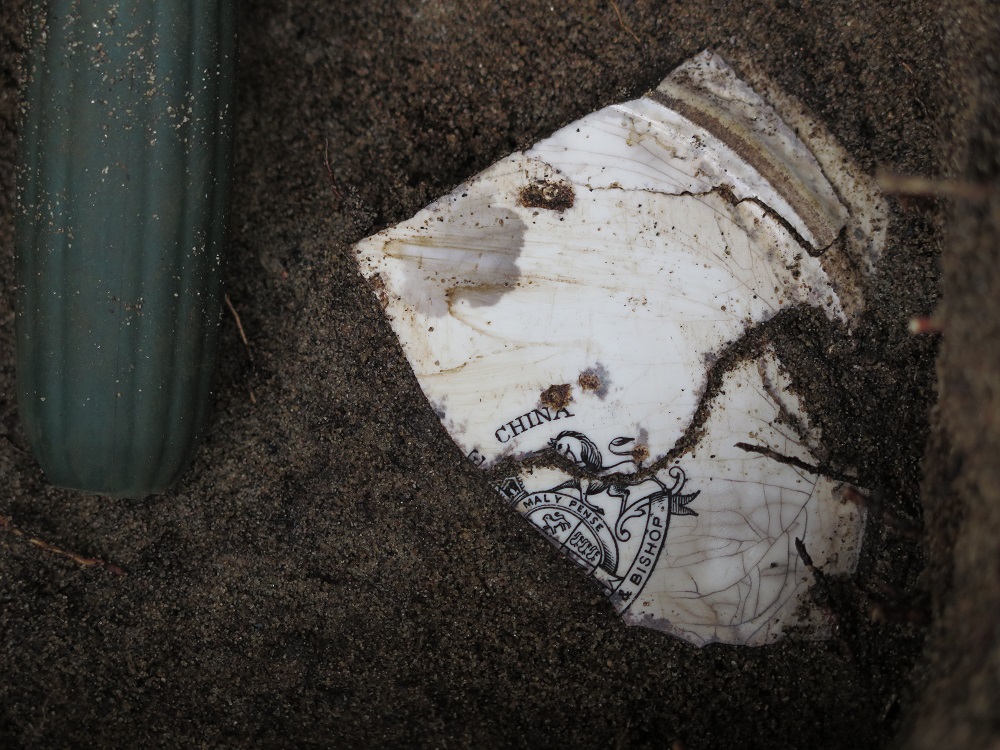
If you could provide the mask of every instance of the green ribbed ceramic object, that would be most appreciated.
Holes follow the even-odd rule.
[[[17,339],[19,413],[34,453],[51,483],[91,493],[139,497],[169,489],[188,464],[204,430],[217,347],[222,261],[227,232],[235,69],[235,9],[233,0],[50,0],[34,7],[20,146],[19,187]]]

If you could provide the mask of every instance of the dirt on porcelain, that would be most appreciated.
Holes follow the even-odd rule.
[[[8,529],[0,529],[0,747],[421,747],[836,748],[1000,747],[1000,444],[1000,137],[1000,13],[986,0],[720,2],[505,2],[245,0],[241,7],[238,136],[227,291],[250,343],[251,359],[227,310],[211,427],[205,444],[175,492],[135,501],[77,495],[50,487],[26,448],[15,401],[12,228],[19,69],[30,2],[6,0],[0,10],[0,510]],[[931,178],[915,195],[893,195],[886,256],[865,294],[867,311],[853,336],[808,313],[784,315],[768,332],[829,443],[831,464],[850,468],[871,491],[862,562],[851,580],[831,580],[820,594],[837,637],[751,649],[713,645],[699,650],[657,632],[625,627],[587,578],[499,500],[438,424],[349,251],[353,242],[412,213],[497,160],[595,109],[643,94],[683,60],[709,46],[737,65],[754,66],[813,110],[866,171]],[[118,564],[128,575],[78,564],[29,543],[10,524],[53,545]],[[912,335],[907,321],[923,315],[941,332]]]

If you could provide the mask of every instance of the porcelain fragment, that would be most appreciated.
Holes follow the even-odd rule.
[[[409,219],[357,244],[356,254],[433,409],[470,462],[488,471],[499,495],[595,579],[627,622],[666,631],[692,643],[767,644],[791,630],[807,638],[827,635],[828,623],[809,598],[810,575],[795,549],[797,537],[827,573],[852,573],[857,563],[864,523],[863,510],[843,500],[844,483],[823,474],[824,445],[772,348],[763,345],[752,358],[734,359],[729,352],[782,310],[808,305],[848,329],[863,305],[863,282],[874,270],[884,237],[884,203],[835,142],[790,99],[770,90],[766,101],[717,56],[707,51],[677,69],[656,90],[639,99],[601,109],[563,128],[530,149],[505,158]]]

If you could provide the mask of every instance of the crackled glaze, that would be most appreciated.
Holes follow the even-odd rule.
[[[490,470],[499,494],[593,576],[628,622],[664,630],[699,645],[716,641],[764,645],[792,626],[808,636],[823,636],[826,626],[808,604],[809,575],[794,549],[797,537],[828,572],[851,572],[856,564],[864,521],[863,512],[840,497],[844,486],[821,473],[822,444],[770,347],[720,373],[719,387],[708,389],[712,369],[736,343],[784,309],[806,304],[847,326],[862,304],[859,280],[874,267],[882,238],[880,201],[836,146],[790,105],[782,108],[814,145],[807,147],[783,118],[716,56],[706,52],[684,65],[647,96],[589,114],[525,151],[502,160],[411,218],[356,245],[358,261],[385,310],[428,399],[456,443],[475,465]]]

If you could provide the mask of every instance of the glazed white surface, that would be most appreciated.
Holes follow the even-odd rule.
[[[818,240],[836,238],[845,226],[870,228],[874,219],[842,205],[813,155],[782,120],[717,58],[706,52],[666,80],[659,90],[696,107],[704,95],[714,116],[739,132],[714,134],[650,97],[608,107],[572,123],[526,152],[511,155],[402,223],[356,245],[359,266],[378,296],[429,401],[464,454],[484,469],[562,453],[565,469],[515,468],[498,487],[509,501],[594,576],[629,622],[655,627],[699,645],[716,641],[757,645],[773,641],[791,624],[822,636],[823,620],[805,614],[809,579],[793,545],[799,536],[817,563],[833,574],[855,569],[864,521],[861,510],[842,501],[840,484],[800,466],[821,464],[822,445],[770,349],[726,373],[698,438],[681,444],[703,400],[712,365],[738,340],[782,310],[802,304],[817,307],[832,321],[849,322],[838,291],[855,282],[853,277],[830,279]],[[799,466],[736,446],[739,442],[798,459]],[[657,551],[648,571],[640,568],[643,543]],[[726,143],[751,144],[761,152],[737,153]],[[752,164],[781,177],[771,184]],[[877,255],[877,238],[868,238],[867,253]]]

